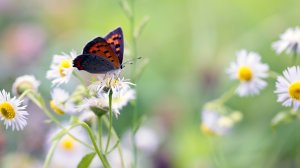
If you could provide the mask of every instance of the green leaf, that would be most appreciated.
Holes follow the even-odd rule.
[[[95,152],[91,153],[90,153],[84,156],[79,163],[77,167],[78,168],[88,168],[91,163],[93,159],[96,154]]]

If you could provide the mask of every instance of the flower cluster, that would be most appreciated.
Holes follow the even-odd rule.
[[[81,125],[89,131],[91,129],[88,125],[84,125],[86,122],[93,125],[97,125],[97,121],[102,120],[102,115],[108,115],[111,119],[111,114],[107,111],[112,111],[117,117],[122,109],[131,101],[135,99],[135,91],[132,86],[136,86],[123,77],[120,77],[121,70],[115,71],[111,71],[105,74],[96,74],[97,78],[87,85],[80,75],[76,74],[72,65],[73,60],[77,55],[74,50],[69,54],[63,53],[63,55],[54,55],[50,68],[46,76],[52,82],[52,86],[50,94],[51,98],[47,106],[44,99],[38,90],[40,83],[33,75],[25,75],[17,78],[13,84],[12,91],[14,97],[3,89],[0,93],[0,117],[7,130],[10,126],[14,130],[22,130],[27,124],[27,117],[29,114],[26,109],[28,104],[32,102],[42,109],[48,117],[60,127],[60,130],[52,131],[51,135],[57,138],[47,138],[52,139],[58,143],[51,165],[55,167],[69,167],[73,163],[71,167],[76,167],[84,156],[88,153],[98,148],[98,146],[91,147],[91,142],[87,137],[87,133],[82,133],[83,129],[80,131],[73,130],[67,131],[77,125]],[[81,81],[71,93],[67,91],[71,88],[62,88],[67,84],[69,85],[73,75]],[[53,113],[58,115],[59,118],[62,115],[69,115],[71,123],[62,125]],[[105,157],[101,157],[101,153],[97,153],[105,167],[109,167]],[[107,146],[110,141],[112,123],[109,124],[110,132],[107,139]],[[98,167],[101,163],[97,163],[93,166],[89,164],[93,167]],[[47,144],[47,150],[51,150],[48,142]],[[48,106],[52,109],[53,114],[48,110]],[[71,160],[66,162],[65,158],[70,158]],[[87,121],[94,117],[91,123]],[[89,136],[93,141],[95,136]],[[104,150],[108,154],[108,147]],[[103,139],[101,136],[97,138]],[[110,144],[110,148],[114,147]],[[54,143],[51,140],[50,144]],[[76,162],[73,161],[75,158]]]
[[[252,96],[258,96],[262,90],[267,87],[267,83],[266,79],[271,76],[274,77],[276,74],[276,88],[274,92],[278,96],[277,101],[286,107],[292,107],[291,112],[285,113],[279,113],[272,121],[273,125],[279,123],[287,118],[291,115],[295,115],[295,111],[299,110],[300,104],[300,66],[295,66],[289,67],[283,71],[283,75],[278,75],[274,72],[270,70],[269,66],[261,61],[261,57],[258,53],[249,51],[243,49],[236,53],[236,61],[232,62],[227,70],[230,79],[239,81],[239,85],[234,90],[230,90],[218,99],[215,100],[207,104],[214,104],[215,108],[204,108],[201,114],[202,116],[202,121],[201,128],[206,134],[223,135],[231,130],[235,122],[229,115],[224,115],[221,109],[227,108],[224,104],[235,92],[239,97]],[[296,28],[291,28],[281,35],[279,41],[273,43],[272,47],[278,55],[285,51],[288,54],[292,54],[295,59],[300,52],[300,30],[297,26]]]
[[[218,105],[213,103],[208,103],[203,109],[201,113],[201,123],[200,127],[203,133],[207,134],[208,135],[218,135],[216,136],[224,135],[230,132],[235,124],[241,121],[242,119],[242,114],[239,112],[234,112],[228,113],[228,110],[222,107],[218,107]]]
[[[12,91],[15,96],[13,97],[12,98],[10,93],[3,90],[0,93],[0,117],[2,121],[3,121],[6,128],[11,127],[13,131],[14,130],[18,131],[24,129],[24,128],[27,124],[27,117],[29,114],[26,110],[27,105],[23,104],[27,102],[27,97],[25,97],[24,93],[27,92],[37,92],[40,82],[36,80],[34,76],[30,75],[23,75],[25,76],[18,77],[13,84]]]
[[[134,101],[136,97],[135,85],[121,75],[125,62],[123,62],[124,42],[122,29],[118,27],[102,38],[98,38],[90,42],[84,47],[82,55],[77,54],[74,50],[69,53],[58,54],[53,56],[49,69],[46,73],[46,77],[52,85],[49,89],[49,95],[43,95],[38,88],[41,83],[32,75],[25,75],[16,79],[13,85],[12,92],[14,96],[4,90],[0,91],[0,118],[3,122],[6,129],[11,128],[18,131],[25,128],[30,113],[31,103],[41,110],[48,118],[45,123],[56,125],[56,130],[52,129],[47,137],[46,149],[47,153],[43,167],[103,167],[107,168],[112,167],[128,167],[132,166],[136,167],[136,153],[131,152],[131,149],[124,148],[122,137],[119,138],[117,132],[114,128],[113,117],[118,117],[121,113],[123,108],[131,102],[133,102],[129,108],[136,108]],[[137,51],[137,40],[143,28],[147,21],[143,21],[142,25],[131,30],[138,30],[138,33],[134,32],[130,32],[133,40],[131,48],[135,50],[129,55],[135,60],[139,59]],[[139,77],[141,71],[135,70],[139,67],[133,65],[131,77],[135,80]],[[135,4],[133,2],[131,7],[125,10],[126,14],[130,14],[132,27],[134,25],[133,20],[135,20],[131,10]],[[155,134],[149,130],[145,130],[147,137],[155,140]],[[90,74],[77,73],[77,69],[92,73]],[[152,141],[156,149],[159,144],[158,142]],[[79,83],[71,81],[75,77]],[[138,127],[133,132],[135,135],[138,131]],[[144,144],[139,140],[134,140],[139,143]],[[139,137],[146,135],[139,133]],[[129,51],[125,49],[126,55]]]

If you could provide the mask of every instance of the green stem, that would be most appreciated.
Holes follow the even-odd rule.
[[[66,130],[61,124],[58,119],[55,118],[47,108],[45,104],[44,100],[38,95],[33,92],[28,92],[28,93],[28,97],[34,102],[35,102],[35,104],[41,108],[43,112],[47,115],[48,119],[49,117],[57,126],[65,131]],[[77,138],[73,135],[67,131],[67,134],[71,137],[78,142],[91,149],[93,149],[93,147],[92,146]],[[29,94],[29,93],[33,93],[31,94]],[[38,96],[40,97],[38,98],[37,98]]]
[[[219,104],[223,104],[231,98],[235,93],[236,87],[234,87],[232,88],[223,94],[221,97],[216,100]]]
[[[118,143],[118,151],[120,156],[122,168],[125,168],[125,164],[124,160],[123,153],[120,143]]]
[[[122,148],[119,142],[118,144],[118,149],[122,164],[122,168],[125,168],[125,163],[124,161]],[[117,142],[118,142],[120,141],[118,136],[114,128],[112,126],[112,133],[114,137],[115,137]],[[109,123],[110,125],[109,121],[106,116],[103,116],[103,120],[107,127],[109,127]]]
[[[78,124],[85,128],[88,133],[90,138],[92,142],[96,152],[102,162],[104,167],[106,168],[110,168],[110,166],[106,158],[105,157],[100,151],[97,145],[96,141],[90,128],[85,122],[78,122]]]
[[[131,72],[131,77],[134,83],[136,81],[136,77],[135,73],[137,64],[136,66],[136,64],[138,52],[137,49],[137,39],[135,35],[135,0],[131,0],[132,18],[131,16],[130,21],[132,44],[132,58],[134,63],[133,64]],[[136,130],[137,130],[136,126],[137,116],[137,108],[136,105],[134,109],[133,120],[133,129],[132,138],[133,142],[134,158],[134,167],[137,167],[137,149],[136,144],[134,139]]]
[[[132,43],[132,55],[133,65],[131,71],[131,76],[133,80],[134,83],[135,81],[134,82],[135,78],[135,72],[136,68],[137,54],[137,38],[135,36],[135,0],[131,0],[131,6],[132,14],[129,20],[130,22],[131,39]]]
[[[102,143],[103,145],[102,138],[102,117],[98,117],[98,128],[99,142],[100,150],[103,151],[103,150]]]
[[[115,150],[118,146],[120,142],[118,141],[113,145],[114,146],[110,149],[109,150],[107,153],[108,154]]]
[[[24,91],[19,97],[19,99],[23,99],[25,96],[31,92],[34,92],[30,89],[28,89]]]
[[[134,158],[134,167],[137,167],[138,153],[137,147],[136,145],[135,136],[139,126],[137,123],[138,117],[137,102],[135,102],[134,107],[133,121],[131,122],[133,122],[132,129],[132,135],[131,137],[133,146]]]
[[[110,88],[109,93],[109,126],[108,135],[105,151],[105,153],[107,153],[109,146],[111,137],[112,127],[112,114],[113,116],[112,111],[112,96],[113,92]]]
[[[51,147],[48,153],[47,152],[47,156],[43,166],[43,168],[48,168],[49,164],[51,160],[57,145],[59,141],[60,140],[56,140],[51,146]]]

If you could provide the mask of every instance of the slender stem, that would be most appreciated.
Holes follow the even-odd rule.
[[[122,166],[122,168],[125,168],[125,163],[124,161],[122,148],[119,142],[118,145],[118,149],[121,160]],[[114,137],[115,137],[117,142],[118,142],[120,141],[118,136],[114,128],[112,126],[112,133]],[[109,127],[109,123],[110,125],[109,121],[106,116],[103,116],[103,120],[107,127]]]
[[[235,93],[236,87],[234,87],[232,88],[226,92],[219,98],[217,100],[218,103],[223,104],[231,98]]]
[[[112,96],[113,92],[111,88],[109,91],[109,126],[108,135],[105,151],[105,153],[107,153],[109,146],[111,137],[112,127],[112,114],[113,116],[112,111]]]
[[[34,93],[33,91],[31,95],[29,91],[28,93],[28,97],[34,102],[35,102],[36,106],[37,104],[47,116],[51,120],[59,127],[64,130],[66,130],[61,124],[51,113],[47,108],[43,99],[40,96],[40,102],[37,98],[38,95],[34,94]],[[87,143],[84,142],[77,138],[73,135],[67,131],[67,134],[75,140],[87,147],[91,149],[93,149],[93,147]]]
[[[138,153],[135,137],[136,133],[138,129],[138,125],[137,123],[138,117],[137,102],[135,102],[134,107],[133,117],[132,132],[131,136],[132,142],[133,146],[132,144],[134,156],[134,167],[137,167]]]
[[[123,154],[122,148],[119,142],[118,144],[118,151],[120,156],[122,168],[125,168],[125,164]]]
[[[22,99],[29,93],[33,91],[30,89],[28,89],[24,91],[19,97],[19,99]]]
[[[138,55],[137,44],[137,38],[135,35],[135,0],[131,0],[131,3],[132,15],[130,19],[130,23],[132,43],[132,57],[134,63],[132,67],[131,77],[134,83],[136,79],[135,70],[136,72],[136,63]],[[134,166],[132,167],[137,167],[137,149],[135,141],[135,133],[137,129],[136,126],[137,116],[138,116],[137,112],[137,108],[135,105],[134,109],[133,120],[132,119],[133,125],[132,123],[133,129],[132,136],[134,155]]]
[[[43,168],[48,168],[49,165],[55,150],[57,145],[59,141],[60,140],[56,140],[51,146],[51,147],[48,153],[47,152],[47,156],[43,166]]]
[[[103,145],[102,138],[102,117],[98,117],[98,128],[99,142],[100,150],[103,151],[103,150],[102,143]]]
[[[138,153],[136,142],[135,137],[135,132],[132,132],[132,138],[131,136],[133,145],[134,159],[134,167],[137,168]]]
[[[90,128],[86,123],[82,122],[78,122],[78,124],[85,128],[89,135],[94,147],[97,154],[102,162],[104,167],[106,168],[110,168],[110,166],[106,158],[105,157],[100,151],[97,145],[96,141]]]
[[[118,146],[120,142],[118,140],[113,146],[107,153],[108,154],[115,150]]]
[[[131,0],[131,6],[132,14],[129,20],[130,22],[131,39],[132,43],[132,55],[133,65],[131,71],[131,76],[133,80],[134,83],[135,77],[136,64],[137,58],[137,39],[135,35],[135,0]]]

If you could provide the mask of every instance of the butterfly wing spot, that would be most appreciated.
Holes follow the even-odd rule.
[[[84,49],[84,54],[94,54],[100,56],[98,57],[102,57],[107,58],[111,63],[111,59],[118,60],[120,59],[110,44],[106,40],[101,38],[102,37],[97,37],[99,38],[96,38],[87,44],[87,45]],[[116,69],[121,68],[121,63],[118,61],[114,61],[113,64],[114,65]]]
[[[114,52],[118,57],[118,61],[121,65],[123,61],[123,53],[124,47],[123,34],[122,29],[119,27],[109,33],[105,36],[106,41],[109,43]]]

